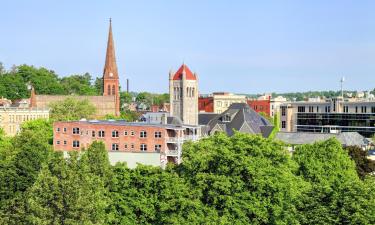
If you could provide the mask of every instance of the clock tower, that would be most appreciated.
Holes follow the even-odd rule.
[[[113,96],[115,97],[116,105],[116,116],[120,116],[120,108],[119,79],[116,61],[115,54],[114,44],[112,32],[112,23],[110,18],[110,20],[109,31],[106,56],[105,63],[105,65],[103,75],[103,96]]]

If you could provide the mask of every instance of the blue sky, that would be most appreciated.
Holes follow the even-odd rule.
[[[117,1],[83,0],[79,1],[1,0],[0,5],[0,60],[8,68],[23,63],[50,68],[62,76],[73,74],[88,72],[94,76],[101,76],[103,69],[108,29],[108,18],[112,17],[118,67],[122,77],[121,84],[125,88],[125,79],[129,78],[131,91],[168,92],[168,73],[170,69],[177,70],[183,61],[199,75],[200,92],[227,91],[239,93],[283,92],[317,90],[339,90],[339,80],[342,75],[346,77],[345,89],[364,90],[375,88],[375,1],[347,1],[343,0],[321,1],[253,1],[195,0],[185,1],[159,0]]]

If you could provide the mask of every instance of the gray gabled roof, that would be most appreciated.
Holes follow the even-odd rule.
[[[211,130],[215,127],[219,126],[230,136],[234,134],[234,130],[239,131],[244,133],[261,134],[265,137],[268,137],[272,131],[273,125],[267,120],[261,116],[247,105],[246,103],[234,103],[224,112],[211,117],[213,118],[207,123]],[[207,120],[207,114],[200,114],[201,120]],[[229,121],[223,120],[224,116],[225,117],[229,118]]]
[[[324,141],[329,139],[333,137],[335,137],[339,140],[342,145],[347,146],[363,146],[367,145],[367,141],[366,140],[363,136],[356,132],[344,132],[336,134],[330,133],[318,133],[298,132],[281,132],[277,133],[275,138],[284,142],[288,144],[298,145],[301,144],[310,144],[314,143],[318,141]]]

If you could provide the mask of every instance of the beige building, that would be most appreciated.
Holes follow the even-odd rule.
[[[215,92],[217,93],[213,93],[213,95],[214,113],[219,114],[220,114],[225,111],[229,108],[231,104],[236,103],[246,103],[246,96],[244,95],[238,95],[230,93],[224,92]]]
[[[15,135],[19,132],[23,122],[24,122],[41,118],[48,119],[49,117],[49,110],[47,109],[35,108],[29,108],[9,107],[0,107],[0,126],[5,132],[8,136],[13,136]]]
[[[315,99],[312,101],[293,102],[281,104],[280,109],[281,113],[280,122],[280,130],[284,132],[311,132],[328,133],[351,132],[357,132],[367,137],[370,137],[375,134],[375,100],[357,99],[344,99],[340,97],[336,98],[328,99]]]
[[[169,82],[170,104],[170,115],[178,117],[182,120],[183,124],[192,125],[198,125],[198,78],[196,73],[192,73],[188,67],[184,63],[176,73],[170,72],[169,75]]]
[[[277,97],[271,99],[270,102],[270,116],[273,117],[277,114],[280,113],[280,106],[281,104],[285,104],[287,101],[287,99],[286,98],[281,96],[277,96]]]

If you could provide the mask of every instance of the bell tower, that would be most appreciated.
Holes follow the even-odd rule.
[[[115,114],[118,116],[120,115],[120,106],[119,79],[117,66],[116,61],[114,44],[112,30],[112,22],[110,18],[109,32],[108,37],[105,65],[103,75],[103,96],[115,96],[116,106]]]
[[[193,125],[198,125],[198,77],[196,73],[192,73],[190,69],[184,63],[175,74],[170,70],[169,77],[169,82],[170,104],[170,114],[178,117],[182,120],[184,124]]]

